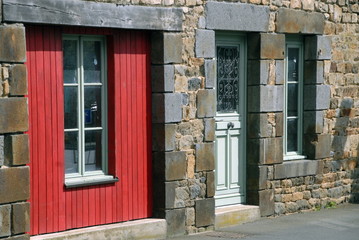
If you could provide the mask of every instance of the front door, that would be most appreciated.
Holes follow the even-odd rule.
[[[245,39],[243,35],[227,34],[216,34],[217,82],[216,86],[217,96],[216,131],[216,197],[215,195],[216,206],[220,206],[243,203],[245,202],[245,111],[245,105],[245,60],[246,56],[245,47]]]

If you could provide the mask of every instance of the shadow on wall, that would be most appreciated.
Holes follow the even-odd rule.
[[[329,165],[329,171],[337,172],[338,171],[346,171],[345,178],[350,180],[351,184],[351,190],[350,194],[349,201],[353,203],[359,203],[359,133],[358,135],[359,127],[359,118],[356,114],[355,104],[353,98],[344,98],[341,102],[339,107],[335,109],[335,114],[336,120],[334,129],[334,137],[332,143],[333,157],[333,161]]]

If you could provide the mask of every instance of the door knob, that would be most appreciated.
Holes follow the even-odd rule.
[[[233,128],[234,126],[235,125],[231,122],[230,121],[227,125],[228,130],[229,128]]]

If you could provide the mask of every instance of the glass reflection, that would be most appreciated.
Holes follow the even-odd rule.
[[[101,130],[98,130],[94,131],[86,131],[85,134],[85,153],[84,157],[85,161],[85,171],[89,171],[100,170],[102,169],[102,132]]]

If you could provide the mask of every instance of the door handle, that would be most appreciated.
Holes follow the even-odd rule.
[[[234,126],[233,122],[229,122],[227,125],[228,130],[229,128],[233,128]]]

